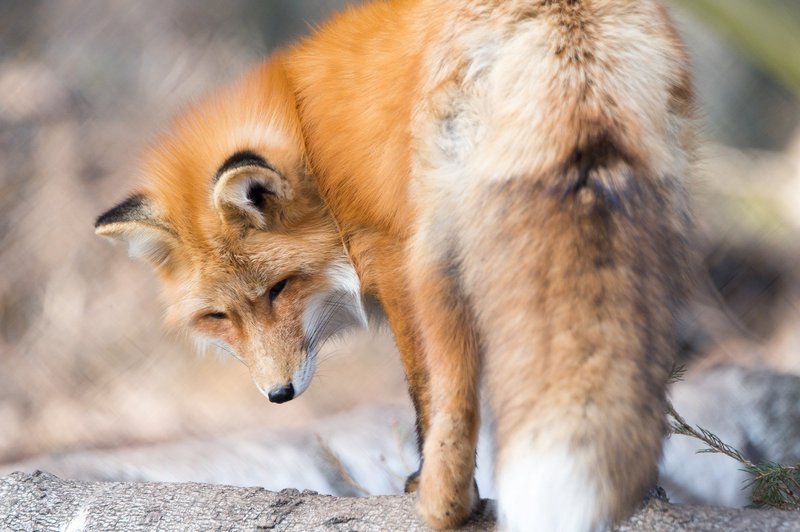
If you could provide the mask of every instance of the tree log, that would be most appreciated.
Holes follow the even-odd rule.
[[[261,488],[246,488],[194,483],[173,483],[95,482],[64,480],[50,474],[38,471],[32,474],[16,473],[0,478],[0,530],[22,531],[57,530],[66,532],[122,530],[260,530],[426,530],[414,513],[414,495],[353,498],[326,496],[307,491],[287,490],[271,492]],[[662,499],[652,498],[635,515],[620,527],[621,531],[723,530],[728,531],[800,531],[800,513],[769,510],[746,510],[712,507],[672,505]],[[494,528],[494,503],[485,499],[464,530],[485,530]]]

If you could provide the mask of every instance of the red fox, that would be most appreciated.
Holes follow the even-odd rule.
[[[420,513],[429,525],[442,529],[463,523],[477,501],[473,478],[480,387],[485,388],[495,419],[498,510],[501,526],[514,530],[604,530],[631,512],[654,481],[664,430],[665,387],[674,356],[674,316],[687,292],[691,269],[691,217],[685,185],[693,159],[692,90],[686,53],[663,6],[654,0],[390,0],[348,9],[285,53],[263,64],[227,91],[192,108],[153,149],[145,191],[98,219],[98,233],[126,238],[155,261],[169,287],[169,301],[180,301],[196,330],[240,354],[271,401],[289,400],[307,386],[313,367],[314,329],[329,331],[365,320],[359,295],[377,297],[395,334],[417,413],[423,460],[417,487]],[[345,318],[331,326],[326,316],[341,307]]]

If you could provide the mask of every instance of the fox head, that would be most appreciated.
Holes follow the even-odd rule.
[[[200,343],[220,347],[247,365],[257,388],[273,402],[282,403],[300,395],[310,383],[320,345],[336,331],[365,322],[357,275],[347,258],[335,224],[319,196],[307,168],[304,147],[294,100],[278,60],[272,60],[251,72],[246,78],[190,106],[157,138],[143,158],[143,184],[135,193],[97,218],[96,234],[127,242],[131,256],[144,259],[155,267],[168,303],[166,318],[168,325],[187,328]]]

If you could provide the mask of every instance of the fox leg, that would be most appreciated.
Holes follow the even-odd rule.
[[[421,455],[430,424],[430,397],[427,373],[424,362],[424,354],[417,328],[410,317],[412,313],[408,299],[397,290],[405,291],[405,287],[384,287],[379,292],[386,316],[394,335],[396,344],[399,351],[406,378],[409,393],[415,412],[416,419],[415,424],[417,440],[417,448]],[[420,469],[418,469],[407,478],[405,485],[405,493],[413,492],[417,490]]]
[[[459,260],[453,256],[438,256],[425,251],[430,249],[425,241],[418,242],[419,246],[412,248],[409,269],[417,321],[421,326],[429,378],[431,398],[431,423],[423,448],[423,465],[420,478],[418,510],[427,523],[436,528],[450,528],[458,525],[468,517],[477,502],[477,492],[473,479],[475,456],[479,426],[479,350],[477,338],[474,334],[472,312],[459,285]]]
[[[377,295],[393,333],[403,366],[409,393],[415,411],[416,419],[415,424],[418,450],[421,454],[430,423],[430,398],[428,378],[424,357],[424,352],[419,329],[413,317],[409,288],[399,254],[401,248],[394,244],[381,246],[381,253],[375,255],[365,275],[370,276],[373,290]],[[420,468],[407,478],[404,488],[407,493],[417,491]]]

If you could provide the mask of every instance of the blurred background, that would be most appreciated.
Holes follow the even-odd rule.
[[[124,197],[136,182],[136,157],[156,131],[191,99],[233,78],[276,47],[310,31],[345,0],[233,0],[211,3],[185,0],[93,1],[65,0],[5,0],[0,3],[0,466],[40,455],[83,449],[110,449],[191,439],[200,440],[250,430],[287,430],[362,404],[390,405],[391,426],[406,436],[410,430],[405,385],[391,338],[386,331],[353,335],[330,347],[311,389],[299,400],[278,406],[268,403],[252,384],[245,367],[228,358],[195,355],[186,339],[162,329],[158,286],[148,266],[128,259],[125,249],[93,236],[94,217]],[[707,275],[683,326],[683,358],[690,368],[687,378],[708,368],[730,365],[794,377],[800,375],[800,95],[800,4],[794,0],[675,0],[669,3],[693,58],[703,131],[702,162],[694,193]],[[788,401],[783,413],[800,411],[798,401]],[[800,394],[796,380],[788,386]]]

